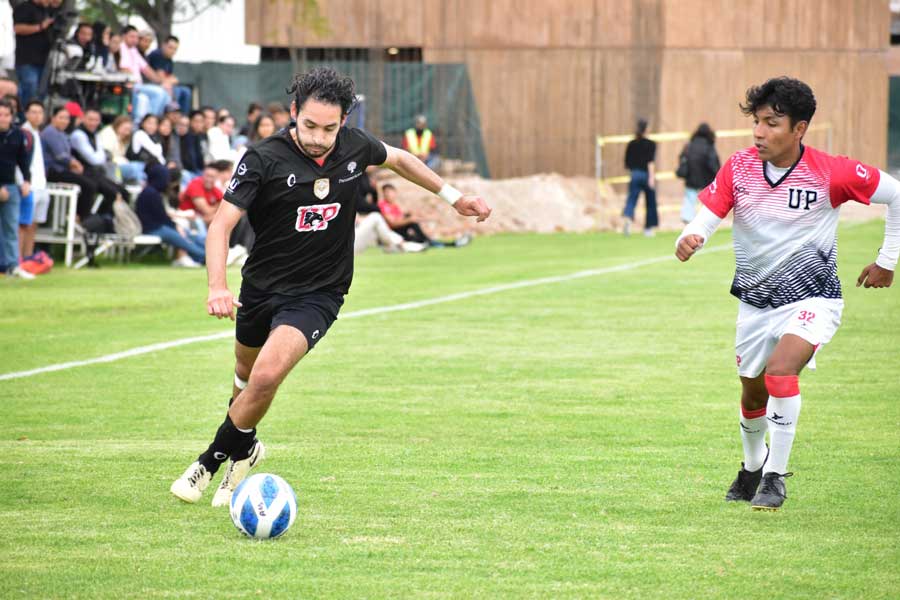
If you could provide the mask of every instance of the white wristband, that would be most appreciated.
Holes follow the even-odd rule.
[[[464,195],[461,192],[452,186],[445,183],[438,193],[437,195],[452,206]]]

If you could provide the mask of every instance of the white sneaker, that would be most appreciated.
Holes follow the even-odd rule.
[[[226,265],[231,266],[240,259],[248,255],[247,249],[243,246],[237,243],[234,247],[229,248],[226,260]]]
[[[623,233],[625,237],[626,237],[630,236],[632,220],[628,218],[624,218],[623,229]]]
[[[650,238],[655,237],[656,233],[656,232],[655,228],[644,229],[644,236]]]
[[[405,241],[401,243],[401,248],[403,252],[408,252],[413,253],[422,252],[428,248],[428,244],[418,243],[409,241]]]
[[[12,277],[20,278],[24,280],[32,280],[36,278],[35,275],[23,269],[19,266],[15,266],[8,274]]]
[[[189,268],[198,268],[202,266],[187,255],[182,256],[172,261],[171,265],[174,267]]]
[[[232,494],[236,488],[246,477],[251,469],[258,465],[265,457],[265,449],[262,443],[257,439],[249,455],[246,459],[230,462],[219,487],[218,487],[212,500],[212,507],[227,506],[230,504]]]
[[[467,234],[463,234],[455,240],[455,247],[462,247],[467,245],[471,243],[472,239],[471,235]]]
[[[194,462],[188,468],[181,477],[173,482],[170,488],[171,493],[183,501],[190,503],[194,503],[201,498],[203,492],[209,484],[212,476],[206,468],[198,462]]]

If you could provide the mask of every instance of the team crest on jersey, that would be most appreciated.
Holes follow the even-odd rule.
[[[351,161],[347,166],[347,170],[352,174],[355,170],[357,166],[357,164],[355,161]]]
[[[869,179],[868,178],[868,172],[866,168],[861,164],[858,163],[856,166],[856,174],[861,178],[865,180]]]
[[[330,182],[328,178],[322,178],[315,181],[313,190],[316,197],[320,199],[325,199],[328,195],[330,191]]]
[[[295,228],[299,232],[315,232],[324,230],[328,228],[328,222],[334,219],[338,214],[340,210],[340,203],[305,206],[301,206],[297,210],[298,215]]]

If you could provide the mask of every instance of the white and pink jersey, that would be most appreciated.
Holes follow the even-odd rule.
[[[736,267],[731,293],[744,302],[757,307],[777,307],[813,297],[841,298],[841,286],[837,274],[837,250],[836,233],[840,205],[850,200],[868,204],[879,183],[879,170],[843,156],[833,156],[810,147],[801,147],[801,158],[777,181],[770,181],[756,147],[739,151],[730,157],[711,184],[699,194],[700,201],[717,216],[723,218],[734,209],[733,235]]]

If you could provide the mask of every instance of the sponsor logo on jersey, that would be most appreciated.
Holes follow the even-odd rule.
[[[714,179],[710,184],[708,188],[711,195],[715,195],[717,191],[717,180]]]
[[[240,182],[238,178],[234,177],[229,181],[229,183],[227,187],[228,191],[233,192],[235,191]]]
[[[295,229],[300,233],[321,231],[328,228],[328,222],[334,219],[338,214],[340,210],[340,203],[329,204],[302,206],[296,210],[298,215],[296,222]]]
[[[311,336],[313,340],[315,340],[319,337],[320,333],[320,332],[318,329],[314,331]]]
[[[868,180],[868,171],[863,165],[858,163],[856,166],[856,173],[860,178]]]
[[[240,163],[237,169],[237,173],[240,177],[241,176],[245,175],[247,172],[247,167],[245,163]]]
[[[360,171],[348,177],[338,179],[338,183],[341,184],[354,180],[363,175],[363,171]]]
[[[355,161],[351,161],[347,166],[347,170],[351,173],[353,173],[357,167],[357,163]]]
[[[296,183],[296,178],[295,174],[291,173],[287,178],[287,185],[289,188],[294,186]]]
[[[320,199],[325,199],[328,195],[330,191],[330,182],[328,178],[320,178],[315,181],[313,190],[316,197]]]

